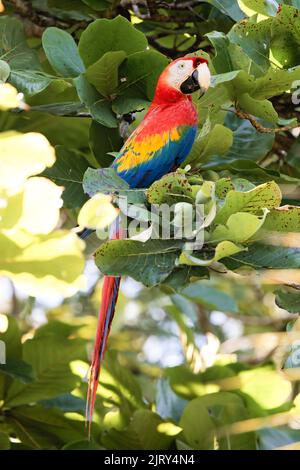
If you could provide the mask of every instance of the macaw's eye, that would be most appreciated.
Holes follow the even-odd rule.
[[[184,69],[185,68],[185,64],[184,63],[180,63],[179,66],[179,68]]]

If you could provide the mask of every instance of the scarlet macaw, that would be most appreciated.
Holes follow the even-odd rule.
[[[198,118],[196,109],[192,102],[191,93],[199,89],[202,94],[207,90],[210,84],[210,72],[206,60],[199,57],[186,57],[177,59],[169,64],[159,77],[154,98],[144,119],[127,140],[112,165],[118,175],[128,183],[131,188],[147,188],[156,180],[176,169],[184,162],[190,151],[196,135]],[[102,291],[102,298],[90,373],[87,403],[87,419],[91,424],[95,402],[98,380],[107,340],[117,301],[121,277],[105,276]],[[113,238],[120,238],[120,234],[116,232]]]

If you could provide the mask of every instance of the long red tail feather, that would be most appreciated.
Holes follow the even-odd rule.
[[[102,288],[102,299],[99,314],[93,353],[89,376],[86,411],[86,419],[89,424],[89,435],[91,426],[94,410],[99,377],[111,324],[114,316],[120,285],[121,277],[105,276]],[[116,239],[121,238],[121,233],[117,227],[111,238]]]

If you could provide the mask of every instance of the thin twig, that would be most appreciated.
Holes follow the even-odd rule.
[[[295,128],[300,127],[300,123],[298,122],[294,124],[275,128],[271,128],[265,127],[258,122],[253,115],[243,111],[239,108],[234,109],[228,108],[229,109],[220,108],[224,111],[232,112],[233,113],[238,117],[241,119],[245,119],[249,121],[256,130],[260,133],[277,133],[290,130]]]

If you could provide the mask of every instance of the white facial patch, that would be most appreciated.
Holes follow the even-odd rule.
[[[211,74],[209,70],[208,66],[206,63],[202,63],[197,67],[198,75],[198,82],[201,90],[203,91],[207,91],[210,85],[211,81]]]
[[[179,61],[173,64],[169,69],[167,78],[167,82],[171,87],[176,89],[180,92],[180,87],[183,82],[190,77],[194,70],[193,64],[193,60],[179,60]]]

